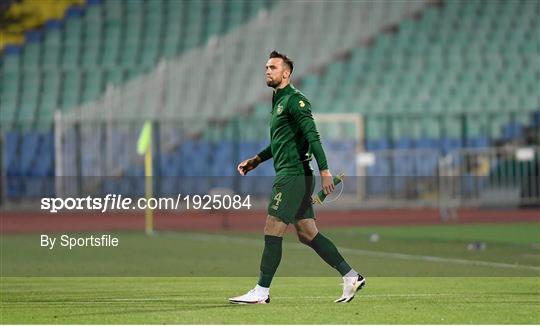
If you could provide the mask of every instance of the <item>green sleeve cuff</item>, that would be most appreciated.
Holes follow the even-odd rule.
[[[256,155],[259,156],[261,160],[261,162],[263,162],[272,158],[272,154],[270,145],[263,150]]]

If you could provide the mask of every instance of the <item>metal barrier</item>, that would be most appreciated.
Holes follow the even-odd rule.
[[[506,147],[472,149],[462,149],[451,152],[439,161],[439,195],[442,208],[466,207],[470,206],[513,207],[519,207],[529,205],[540,204],[540,180],[539,165],[540,147],[523,147],[510,146]]]
[[[364,196],[364,200],[366,203],[386,200],[390,202],[403,204],[412,203],[431,206],[436,204],[437,192],[437,168],[438,160],[441,156],[440,151],[432,149],[402,149],[398,150],[384,150],[361,154],[357,163],[365,165]]]

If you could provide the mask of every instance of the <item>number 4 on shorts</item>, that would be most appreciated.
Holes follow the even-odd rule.
[[[280,192],[278,193],[277,193],[273,199],[276,201],[275,204],[275,206],[279,206],[279,205],[282,200],[282,193]]]

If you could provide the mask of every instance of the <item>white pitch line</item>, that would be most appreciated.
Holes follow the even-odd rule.
[[[65,304],[102,304],[128,302],[185,302],[183,301],[193,302],[191,297],[181,297],[180,293],[178,298],[173,298],[169,297],[163,298],[111,298],[102,300],[84,301],[21,301],[3,302],[3,304],[10,304],[14,305],[19,304],[56,304],[60,305]],[[367,298],[412,298],[449,297],[463,297],[463,293],[428,293],[406,294],[364,294],[360,293],[358,297]],[[274,298],[285,299],[292,299],[296,300],[300,299],[304,299],[308,300],[313,299],[334,299],[336,296],[280,296],[278,295]],[[499,297],[501,294],[488,294],[485,293],[476,295],[467,294],[467,298],[476,297],[484,297],[488,296],[493,297]],[[211,302],[207,304],[212,304]]]
[[[538,271],[540,271],[540,267],[528,265],[522,265],[502,263],[486,261],[472,260],[453,258],[440,257],[436,256],[419,255],[415,255],[399,253],[383,252],[379,252],[367,250],[347,248],[339,248],[341,251],[353,254],[359,254],[383,257],[387,257],[400,259],[407,260],[420,260],[429,262],[446,263],[452,263],[469,265],[480,266],[484,266],[502,268],[515,268],[528,269]]]
[[[391,258],[406,260],[417,260],[436,263],[449,263],[500,268],[523,269],[538,271],[540,271],[540,266],[522,265],[485,261],[440,257],[436,256],[420,255],[406,254],[402,253],[384,252],[352,248],[337,247],[339,250],[346,253],[358,255],[364,255],[376,257]],[[182,234],[186,238],[201,241],[214,241],[218,240],[229,243],[232,242],[244,244],[260,244],[264,243],[260,240],[224,235],[216,235],[197,233],[191,233],[189,234]],[[284,242],[287,244],[297,249],[300,248],[304,248],[306,246],[298,243]]]
[[[525,257],[540,258],[540,254],[522,254],[521,256]]]

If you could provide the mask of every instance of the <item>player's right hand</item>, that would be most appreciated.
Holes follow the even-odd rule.
[[[329,170],[322,170],[321,172],[320,170],[321,180],[321,185],[326,196],[330,194],[335,190],[335,186],[333,182],[333,178],[332,175]]]
[[[255,157],[245,160],[238,165],[237,169],[240,174],[244,176],[245,175],[250,171],[254,169],[258,166],[259,162],[260,159],[256,155]]]

